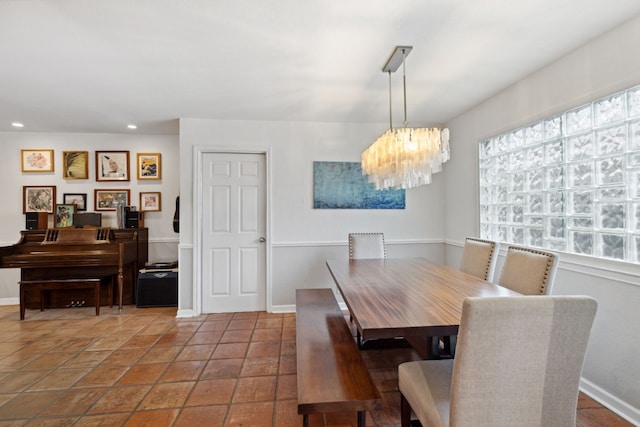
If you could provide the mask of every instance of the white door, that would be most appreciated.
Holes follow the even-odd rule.
[[[258,311],[266,309],[266,245],[265,241],[266,195],[266,187],[265,154],[217,153],[203,153],[202,162],[202,241],[202,313],[211,313],[245,311]]]

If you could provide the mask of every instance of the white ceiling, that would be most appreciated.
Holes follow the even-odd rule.
[[[407,60],[407,93],[409,125],[438,125],[454,117],[525,76],[640,13],[640,0],[179,0],[0,0],[0,131],[15,131],[10,122],[24,122],[24,131],[71,132],[127,132],[127,123],[137,123],[139,133],[177,133],[177,117],[224,119],[334,122],[367,122],[388,123],[388,78],[380,69],[396,45],[414,46]],[[402,122],[401,70],[393,74],[394,122]]]

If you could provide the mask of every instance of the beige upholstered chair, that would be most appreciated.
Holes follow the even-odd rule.
[[[349,247],[349,259],[379,259],[386,258],[386,251],[383,233],[351,233],[348,235]]]
[[[557,267],[558,259],[557,255],[551,252],[515,246],[509,246],[506,257],[498,284],[525,295],[550,295]]]
[[[411,410],[415,413],[424,427],[444,426],[459,427],[532,426],[575,426],[579,382],[587,345],[597,305],[595,299],[584,296],[519,296],[504,297],[469,298],[464,302],[458,338],[458,347],[455,359],[406,362],[399,366],[399,389],[401,393],[401,426],[410,426]],[[500,348],[495,347],[495,336],[501,337]]]
[[[464,250],[460,266],[460,270],[488,281],[492,281],[496,263],[498,250],[498,244],[492,241],[468,237],[465,240]]]
[[[487,281],[492,281],[496,264],[499,244],[497,242],[475,238],[466,237],[461,263],[460,270],[464,272]],[[441,354],[447,354],[452,357],[454,356],[456,344],[456,336],[446,336],[440,338],[442,349]],[[439,351],[440,343],[437,343],[438,347],[433,347]]]

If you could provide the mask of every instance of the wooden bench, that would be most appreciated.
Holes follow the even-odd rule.
[[[35,280],[27,280],[19,282],[20,288],[20,320],[24,320],[25,316],[25,293],[28,291],[39,291],[40,295],[40,310],[44,311],[44,295],[46,291],[56,290],[79,289],[94,289],[96,316],[99,316],[100,308],[100,290],[102,279],[98,278],[84,278],[80,279],[67,279]],[[109,283],[109,300],[112,305],[111,286]]]
[[[296,294],[296,336],[298,413],[303,415],[303,426],[308,427],[308,415],[317,413],[357,411],[358,427],[364,427],[366,422],[366,411],[375,409],[381,397],[372,379],[340,308],[331,289],[297,289]]]

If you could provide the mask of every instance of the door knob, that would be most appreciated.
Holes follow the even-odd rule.
[[[259,240],[260,243],[263,243],[267,240],[263,237],[260,237]]]

